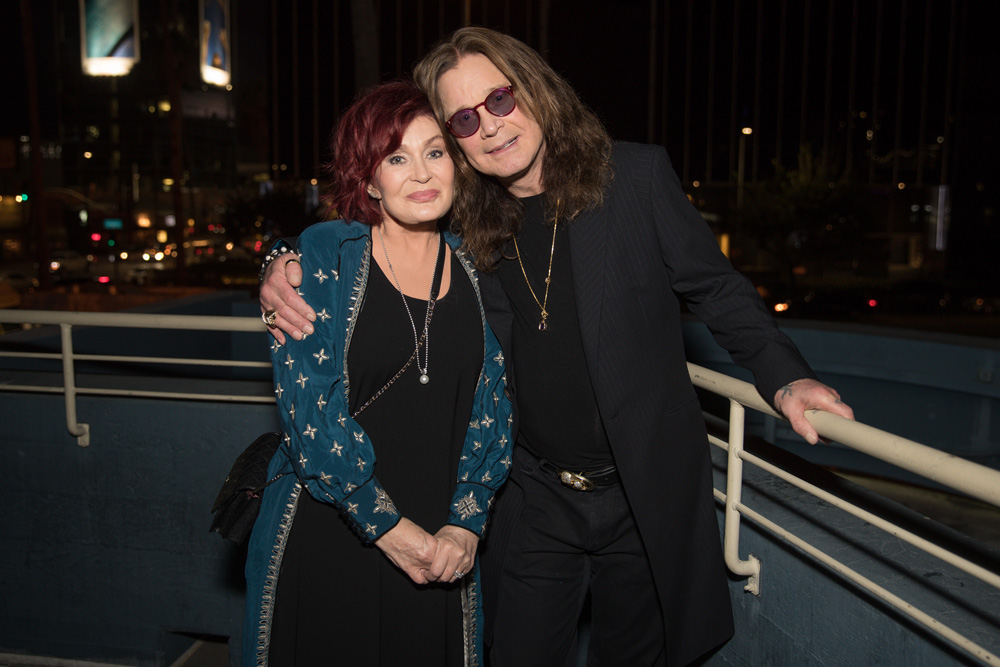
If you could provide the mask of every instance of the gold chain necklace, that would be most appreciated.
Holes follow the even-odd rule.
[[[527,276],[520,254],[516,236],[513,239],[517,256],[521,270],[529,290],[533,298],[540,309],[541,313],[541,319],[538,326],[539,331],[547,331],[547,318],[549,314],[547,310],[547,301],[550,287],[555,244],[559,215],[559,201],[557,201],[549,263],[548,268],[547,275],[545,279],[545,290],[543,300],[539,300],[531,285],[530,281]]]

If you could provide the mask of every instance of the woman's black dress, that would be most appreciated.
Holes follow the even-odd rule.
[[[301,494],[279,576],[269,655],[273,667],[296,665],[463,665],[461,604],[458,584],[417,586],[373,545],[364,545],[334,507]],[[416,362],[357,418],[369,436],[377,457],[375,474],[401,514],[433,535],[447,520],[475,390],[483,360],[482,320],[471,282],[456,258],[452,255],[450,290],[436,302],[430,327],[429,383],[421,386]],[[403,366],[414,350],[413,329],[395,285],[372,260],[363,306],[350,345],[347,370],[352,414]],[[427,301],[406,297],[419,333],[422,328]]]

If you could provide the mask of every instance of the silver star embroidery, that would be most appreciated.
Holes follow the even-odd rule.
[[[473,516],[480,514],[482,512],[471,490],[468,496],[463,496],[459,501],[454,504],[455,509],[462,520],[467,520]]]
[[[479,427],[479,422],[476,420],[472,420],[469,424],[469,428],[472,429],[478,429]]]
[[[494,394],[493,396],[493,400],[496,407],[497,406],[500,400],[498,395]]]
[[[367,524],[366,522],[365,532],[370,534],[374,536],[376,533],[377,529],[377,525]]]
[[[354,483],[349,483],[345,485],[345,493],[350,493],[356,489],[357,487]]]
[[[299,460],[300,466],[304,466],[308,459],[304,457],[304,454],[300,453],[299,456]]]
[[[322,321],[324,322],[328,319],[332,317],[327,311],[325,307],[323,310],[317,313],[317,317]]]
[[[305,376],[300,372],[296,383],[300,385],[303,390],[309,378]]]
[[[468,473],[465,473],[460,479],[461,482],[467,482],[468,480]]]
[[[342,413],[340,413],[337,419],[338,424],[342,427],[344,427],[346,422],[346,418],[344,417]]]
[[[474,441],[473,448],[474,451],[480,449],[482,445],[480,442],[476,441]]]
[[[320,481],[328,485],[329,485],[332,478],[332,476],[320,470],[319,475]]]
[[[286,354],[286,362],[283,362],[290,370],[295,361],[289,356],[291,355]]]
[[[315,434],[318,429],[308,424],[303,434],[304,435],[309,437],[314,440],[315,438]]]
[[[339,271],[335,270],[331,270],[331,274],[333,275],[335,281],[339,280]]]
[[[506,434],[502,434],[500,438],[499,439],[499,443],[502,448],[505,447],[505,446],[508,441]]]
[[[361,457],[357,457],[357,466],[359,470],[363,472],[366,465],[366,463]]]
[[[498,365],[502,365],[504,361],[504,357],[501,351],[497,356],[492,359],[498,363]]]
[[[295,407],[293,403],[290,407],[289,412],[290,418],[291,418],[293,422],[295,418]]]
[[[508,427],[510,427],[512,426],[513,418],[513,414],[509,415],[507,419]]]
[[[317,406],[320,411],[322,411],[323,407],[329,402],[324,401],[323,395],[320,395],[318,400],[317,402]]]
[[[356,503],[352,503],[348,502],[347,505],[347,512],[350,513],[357,514],[358,504]]]
[[[491,482],[492,478],[489,472],[487,470],[481,479],[481,483],[486,483]]]
[[[505,459],[500,460],[500,463],[504,465],[508,470],[512,462],[508,455],[507,457],[503,458]]]
[[[291,441],[290,435],[286,433],[283,438],[286,445],[290,444],[290,439]]]
[[[278,399],[281,399],[284,390],[281,386],[279,382],[277,385],[274,393],[275,393]]]
[[[385,513],[393,515],[398,514],[394,504],[383,489],[376,488],[376,497],[373,512],[376,513]]]
[[[283,346],[276,340],[275,339],[272,343],[271,347],[272,353],[277,353],[277,351]]]
[[[484,415],[483,419],[481,421],[482,425],[487,428],[490,427],[495,420],[491,418],[487,415]]]
[[[331,449],[330,452],[335,454],[342,457],[342,451],[343,447],[335,440]]]
[[[325,353],[325,349],[321,349],[318,353],[314,353],[313,355],[318,361],[317,365],[321,365],[323,361],[331,359]]]
[[[330,277],[325,274],[321,268],[312,276],[317,278],[320,284],[322,284],[324,280],[328,279]]]
[[[364,432],[354,432],[353,435],[355,439],[358,443],[363,443],[364,441]]]

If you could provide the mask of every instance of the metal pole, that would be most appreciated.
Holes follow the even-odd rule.
[[[76,400],[77,393],[75,384],[73,348],[72,339],[72,324],[60,323],[61,335],[65,409],[67,428],[70,434],[76,436],[79,447],[86,447],[90,445],[89,434],[89,424],[77,423]]]

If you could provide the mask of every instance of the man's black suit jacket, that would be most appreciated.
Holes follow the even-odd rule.
[[[733,632],[731,608],[712,491],[711,466],[704,420],[687,371],[683,345],[679,298],[703,321],[736,362],[753,372],[759,392],[770,402],[782,384],[814,375],[791,341],[779,331],[752,285],[733,269],[720,250],[710,229],[686,198],[663,147],[616,142],[613,154],[614,176],[599,210],[582,214],[569,227],[573,283],[585,356],[604,426],[653,569],[656,590],[664,615],[668,665],[686,664],[729,638]],[[509,534],[521,508],[522,490],[509,482],[498,498],[482,553],[488,641],[491,634],[494,594]],[[512,312],[496,273],[479,275],[489,321],[504,348],[509,365],[518,361],[510,352]]]

